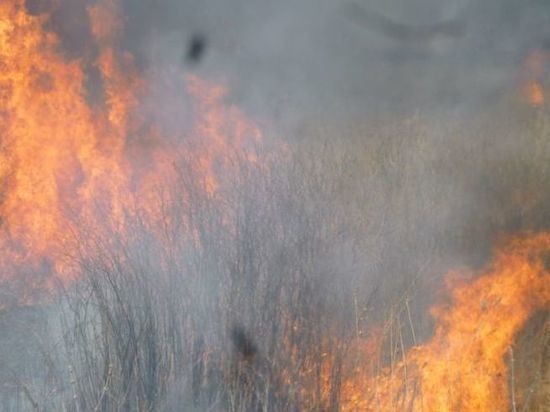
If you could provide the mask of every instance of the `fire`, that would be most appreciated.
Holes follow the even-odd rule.
[[[526,99],[532,106],[539,107],[544,105],[545,101],[545,95],[543,83],[543,79],[545,74],[545,64],[550,57],[549,53],[544,51],[537,50],[530,53],[527,58],[524,65],[525,77],[527,78],[523,81],[522,92]]]
[[[46,29],[49,15],[29,15],[24,0],[12,0],[0,2],[0,248],[0,287],[9,294],[0,296],[0,306],[32,301],[36,293],[49,289],[54,278],[70,282],[72,275],[68,247],[73,225],[125,232],[125,216],[139,209],[148,219],[157,220],[159,212],[148,200],[157,184],[173,177],[175,161],[189,158],[206,197],[215,197],[220,187],[219,169],[231,170],[235,152],[254,165],[259,159],[249,147],[262,138],[260,131],[239,109],[225,105],[226,88],[193,76],[186,76],[187,92],[194,102],[195,115],[189,135],[167,136],[160,125],[148,124],[140,115],[140,106],[149,86],[145,76],[137,69],[132,54],[117,50],[122,23],[117,1],[103,0],[88,9],[94,52],[87,58],[68,60],[61,50],[59,37]],[[469,284],[460,279],[475,277],[471,274],[453,273],[447,278],[451,302],[432,308],[436,326],[433,338],[424,345],[413,347],[396,367],[375,376],[374,367],[354,368],[342,385],[342,410],[397,410],[452,411],[506,410],[509,404],[508,369],[506,358],[515,336],[533,313],[550,308],[550,275],[544,256],[550,252],[550,233],[510,238],[495,251],[495,261]],[[99,71],[103,96],[102,102],[90,102],[88,71],[92,67]],[[139,150],[134,135],[144,136],[151,165],[144,169],[131,154]],[[353,354],[365,359],[378,354],[380,341],[373,337]],[[542,85],[534,80],[528,87],[530,103],[539,106],[545,102]],[[535,79],[543,76],[537,56],[527,64]]]
[[[534,81],[530,81],[525,87],[525,93],[531,105],[538,107],[543,105],[545,101],[544,93],[542,85],[539,83]]]
[[[544,233],[506,239],[496,250],[493,263],[483,270],[473,282],[469,283],[462,280],[472,278],[473,274],[455,272],[448,275],[447,284],[450,295],[450,302],[436,306],[431,310],[436,323],[434,337],[426,344],[413,347],[393,370],[385,369],[380,375],[374,376],[359,373],[345,382],[343,388],[344,410],[351,411],[367,410],[462,411],[504,411],[510,408],[510,378],[507,363],[508,355],[516,335],[531,316],[538,311],[550,309],[550,270],[547,266],[547,258],[550,254],[550,234]]]
[[[216,192],[219,162],[230,162],[231,153],[260,138],[259,129],[237,109],[224,104],[225,88],[190,75],[185,78],[188,93],[195,103],[196,115],[190,136],[165,136],[158,125],[145,123],[138,110],[149,85],[140,73],[131,54],[117,49],[123,21],[116,0],[103,0],[88,8],[91,35],[94,41],[86,58],[71,60],[64,56],[58,36],[47,28],[48,14],[32,15],[27,12],[24,0],[11,0],[0,2],[0,192],[0,285],[6,294],[0,298],[0,306],[31,301],[36,293],[48,289],[54,277],[66,281],[73,277],[67,257],[72,225],[97,228],[109,226],[110,230],[123,231],[125,218],[135,207],[136,199],[147,199],[156,184],[170,178],[177,155],[191,158],[209,196]],[[136,135],[146,142],[151,165],[145,168],[130,154],[139,151]],[[103,96],[102,102],[91,102],[88,87],[101,87]],[[89,85],[89,68],[96,68],[100,75],[102,85]],[[139,208],[145,209],[151,220],[157,212],[145,201]],[[185,139],[195,140],[197,144],[183,145]]]

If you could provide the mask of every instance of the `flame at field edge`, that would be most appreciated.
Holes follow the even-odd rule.
[[[393,369],[385,369],[379,375],[355,374],[343,382],[343,411],[396,410],[429,411],[463,411],[508,410],[510,406],[509,373],[506,358],[516,336],[530,318],[537,312],[550,309],[550,272],[547,266],[547,260],[550,255],[550,233],[539,233],[504,237],[496,246],[493,262],[477,274],[464,272],[452,272],[447,277],[447,287],[449,291],[449,302],[432,307],[432,314],[436,323],[434,335],[430,341],[410,349]],[[468,282],[463,279],[475,279]]]

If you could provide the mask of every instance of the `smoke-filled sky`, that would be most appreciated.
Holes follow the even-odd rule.
[[[281,0],[277,1],[215,0],[124,0],[126,46],[133,50],[143,63],[174,64],[227,81],[235,101],[268,116],[272,121],[287,123],[310,117],[344,114],[362,115],[366,112],[391,109],[404,110],[454,108],[493,99],[512,87],[526,55],[550,41],[550,7],[545,0],[480,0]],[[87,37],[78,17],[85,18],[81,0],[60,7],[55,23],[67,34],[68,48],[78,49],[78,40]],[[185,54],[191,37],[198,34],[206,40],[205,54],[199,64],[186,66]]]
[[[394,108],[400,109],[450,107],[492,98],[512,83],[527,53],[550,39],[550,6],[543,0],[518,1],[514,0],[354,0],[282,0],[278,1],[212,0],[201,1],[157,0],[126,0],[128,40],[139,46],[142,55],[181,63],[190,35],[200,32],[208,41],[204,59],[195,70],[227,78],[236,99],[255,108],[266,109],[271,116],[281,116],[283,121],[301,115],[325,115],[329,113],[350,112],[360,114],[366,110]],[[379,20],[385,16],[398,27],[389,27]],[[402,26],[413,30],[413,34],[396,32]],[[418,27],[425,35],[414,36]]]

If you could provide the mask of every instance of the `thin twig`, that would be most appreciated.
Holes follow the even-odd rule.
[[[513,349],[510,345],[509,349],[510,361],[510,370],[511,368],[510,375],[510,379],[512,408],[512,412],[517,412],[515,394],[515,377],[514,358]]]

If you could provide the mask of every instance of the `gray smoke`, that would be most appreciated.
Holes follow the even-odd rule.
[[[114,234],[116,249],[84,236],[78,246],[99,252],[82,261],[79,281],[67,287],[62,304],[52,306],[51,312],[20,309],[0,314],[0,333],[6,351],[0,351],[0,403],[4,410],[27,410],[34,406],[74,405],[73,410],[132,408],[132,402],[159,410],[226,410],[232,394],[244,394],[240,410],[301,410],[288,405],[312,405],[307,385],[323,382],[321,374],[297,378],[296,391],[280,374],[308,362],[317,367],[326,354],[335,358],[333,400],[319,400],[318,410],[337,410],[341,357],[345,344],[383,323],[385,336],[402,337],[390,349],[392,356],[430,337],[434,329],[427,311],[442,288],[442,278],[449,268],[482,266],[490,259],[492,243],[499,234],[550,228],[550,200],[546,188],[550,173],[549,121],[546,111],[519,104],[503,107],[507,96],[515,95],[525,58],[531,51],[550,48],[550,5],[544,0],[255,0],[122,0],[125,30],[119,48],[131,51],[150,87],[139,113],[177,140],[193,125],[192,106],[185,95],[186,72],[228,85],[227,104],[236,104],[269,135],[282,136],[289,144],[291,156],[278,154],[267,137],[259,150],[271,172],[266,175],[244,161],[236,176],[223,176],[219,203],[201,195],[200,181],[184,158],[176,162],[177,184],[158,191],[190,193],[188,203],[173,202],[166,211],[166,244],[157,240],[147,222],[135,221],[131,239]],[[60,0],[48,25],[61,36],[64,51],[70,59],[85,56],[92,41],[85,19],[88,0]],[[178,224],[182,215],[190,218],[204,248],[188,241]],[[100,78],[91,66],[89,76],[90,100],[103,102]],[[49,9],[55,1],[28,0],[28,8],[36,14]],[[62,311],[60,331],[43,325]],[[224,227],[227,210],[235,215],[235,231]],[[296,362],[281,342],[288,342],[300,351]],[[19,345],[31,328],[35,335],[28,345]],[[139,145],[139,137],[127,136],[129,149]],[[141,158],[133,159],[145,169],[151,165]]]
[[[155,1],[125,1],[128,18],[127,41],[146,61],[154,44],[154,56],[170,63],[181,63],[190,39],[198,32],[209,41],[203,61],[192,70],[228,80],[235,100],[254,110],[292,123],[307,117],[363,115],[367,112],[391,110],[410,111],[421,109],[449,109],[493,100],[507,91],[528,52],[542,46],[550,37],[550,8],[544,1],[446,0],[381,1],[377,0],[284,0],[276,2],[235,0],[231,1],[211,0],[198,2],[169,0]]]

